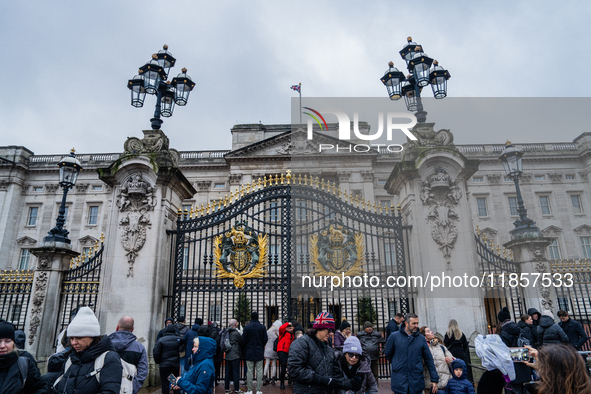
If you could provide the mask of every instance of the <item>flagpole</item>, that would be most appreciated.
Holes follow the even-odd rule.
[[[301,83],[300,81],[299,85],[300,107],[300,126],[302,123],[302,112],[301,95]]]

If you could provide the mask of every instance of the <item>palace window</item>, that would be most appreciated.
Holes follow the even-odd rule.
[[[576,179],[576,176],[573,174],[569,174],[565,175],[565,178],[568,180],[572,180]]]
[[[395,244],[393,243],[385,243],[384,245],[385,259],[385,265],[388,266],[394,266],[396,263]]]
[[[211,304],[209,307],[209,318],[208,320],[212,322],[221,322],[221,305],[217,304]]]
[[[587,236],[583,237],[580,237],[580,241],[582,250],[583,258],[587,259],[591,259],[591,237]]]
[[[91,225],[96,225],[98,221],[99,206],[90,206],[89,209],[88,224]]]
[[[388,300],[388,309],[389,317],[390,319],[394,318],[397,312],[397,303],[395,299],[393,300]]]
[[[473,177],[473,183],[482,183],[483,181],[483,177]]]
[[[541,209],[543,215],[549,215],[551,214],[549,198],[548,196],[540,196],[539,198]]]
[[[508,200],[509,201],[510,213],[511,216],[518,216],[518,207],[517,198],[515,197],[509,197]]]
[[[30,251],[27,249],[21,249],[21,252],[19,258],[18,270],[28,270],[30,261],[31,255]]]
[[[533,178],[537,181],[544,181],[545,179],[545,175],[537,175]]]
[[[270,221],[275,222],[279,221],[278,220],[278,202],[276,201],[271,201],[270,204]]]
[[[571,201],[573,208],[573,210],[575,214],[579,214],[583,213],[583,207],[582,209],[581,199],[580,195],[571,195]]]
[[[551,260],[560,260],[561,258],[560,251],[557,239],[553,239],[551,244],[548,247],[548,259]]]
[[[30,207],[29,210],[29,212],[27,220],[27,225],[30,226],[35,226],[37,221],[38,211],[39,213],[39,208],[37,207]]]
[[[486,202],[486,198],[478,198],[476,199],[477,203],[478,211],[478,216],[481,217],[487,217],[488,215]]]

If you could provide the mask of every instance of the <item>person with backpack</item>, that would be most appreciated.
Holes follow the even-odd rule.
[[[279,335],[279,327],[282,325],[281,320],[276,320],[272,325],[267,331],[268,340],[265,346],[264,354],[265,360],[264,373],[263,371],[264,379],[264,384],[268,384],[270,382],[269,375],[269,370],[271,370],[271,379],[273,386],[277,378],[277,362],[278,358],[277,351]]]
[[[180,372],[180,364],[179,347],[183,345],[182,339],[177,335],[174,325],[168,325],[162,338],[158,340],[153,350],[154,363],[159,364],[159,366],[161,381],[162,393],[168,393],[170,385],[168,379],[169,375],[179,376]]]
[[[226,362],[225,379],[225,391],[227,394],[231,393],[230,388],[230,381],[233,381],[234,385],[234,390],[236,394],[243,394],[239,387],[240,373],[241,350],[243,343],[242,336],[237,329],[238,323],[236,319],[231,319],[229,322],[229,328],[222,334],[221,343],[222,350],[226,353],[225,358]]]
[[[124,377],[121,384],[127,386],[125,393],[137,394],[141,388],[148,375],[148,362],[146,349],[141,343],[137,341],[137,337],[133,334],[134,328],[134,319],[129,316],[122,316],[117,324],[116,331],[108,335],[121,359]]]
[[[100,334],[100,325],[93,311],[88,307],[81,307],[77,314],[68,326],[66,333],[70,340],[72,351],[62,368],[61,375],[55,382],[53,388],[58,394],[81,394],[120,393],[123,369],[119,355],[116,351],[109,337]]]
[[[280,389],[286,389],[284,384],[287,366],[288,355],[291,344],[294,340],[294,328],[291,322],[287,322],[280,326],[279,331],[279,335],[277,349],[278,358],[280,363]]]
[[[47,388],[41,377],[39,370],[29,358],[21,356],[15,344],[15,327],[10,323],[2,320],[0,323],[0,394],[42,394],[46,392]]]

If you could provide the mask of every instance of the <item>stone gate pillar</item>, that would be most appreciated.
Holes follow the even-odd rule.
[[[144,345],[150,356],[156,339],[157,331],[162,328],[165,319],[166,301],[164,296],[168,293],[170,266],[170,238],[165,231],[174,229],[178,210],[184,200],[192,197],[196,191],[178,168],[179,152],[169,148],[169,140],[161,130],[145,130],[143,140],[131,136],[124,144],[124,154],[108,168],[99,169],[99,177],[113,189],[109,217],[109,232],[106,236],[107,254],[104,259],[97,313],[104,333],[110,333],[114,331],[120,317],[127,314],[135,319],[135,334]]]
[[[25,327],[27,349],[38,361],[46,360],[54,351],[52,340],[55,336],[55,332],[59,319],[63,274],[69,267],[70,259],[77,257],[80,253],[71,250],[71,245],[60,242],[45,242],[39,247],[30,249],[31,253],[39,259],[35,271]]]
[[[434,123],[424,123],[415,125],[412,132],[419,140],[406,143],[402,161],[395,166],[386,185],[388,192],[397,196],[407,225],[411,225],[409,256],[411,274],[428,280],[425,287],[411,283],[409,290],[415,294],[414,305],[421,325],[427,325],[433,330],[444,335],[450,319],[456,319],[461,329],[469,339],[477,332],[486,333],[486,323],[483,292],[477,285],[473,287],[468,283],[470,278],[479,276],[471,212],[466,185],[467,181],[478,169],[479,161],[466,159],[453,145],[453,134],[448,130],[433,131]],[[440,286],[431,289],[431,284]]]
[[[551,310],[556,318],[559,305],[555,305],[553,301],[557,299],[556,294],[556,289],[552,280],[546,254],[547,246],[551,243],[552,239],[543,237],[538,228],[533,228],[532,231],[517,237],[512,235],[512,240],[502,246],[513,251],[514,261],[518,265],[520,273],[526,274],[526,278],[530,281],[529,285],[520,287],[525,303],[524,314],[530,308],[535,308],[540,312],[547,310]],[[551,286],[543,286],[549,283],[543,280],[544,276],[551,279]],[[535,287],[533,284],[535,277],[531,274],[540,274]],[[519,316],[514,316],[515,320],[519,320]]]

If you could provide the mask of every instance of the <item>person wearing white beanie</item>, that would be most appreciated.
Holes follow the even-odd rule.
[[[93,311],[88,307],[81,307],[75,317],[68,326],[66,333],[70,340],[73,349],[65,366],[63,375],[58,378],[54,384],[54,388],[58,393],[69,394],[79,393],[90,394],[109,392],[118,393],[121,387],[122,369],[120,358],[109,337],[100,334],[100,325]],[[105,353],[103,366],[99,374],[95,374],[95,360]]]

